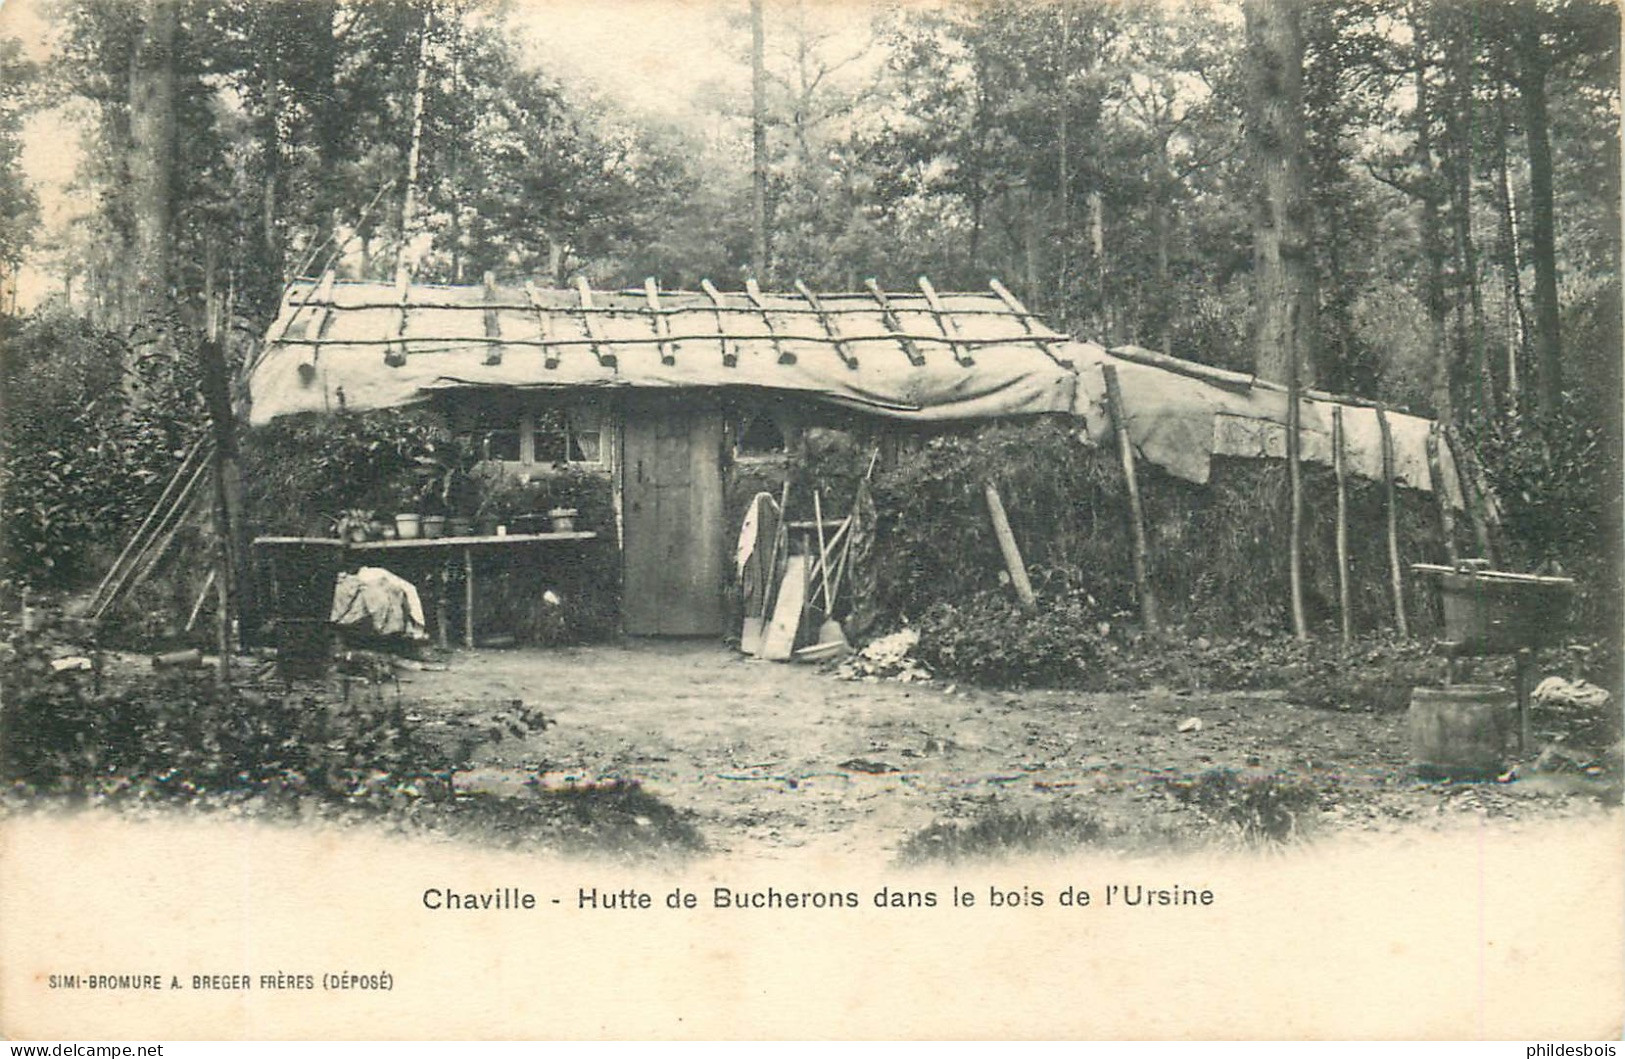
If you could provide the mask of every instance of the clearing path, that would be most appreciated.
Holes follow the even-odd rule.
[[[1543,776],[1512,783],[1421,784],[1411,775],[1405,713],[1312,708],[1290,702],[1284,692],[1175,693],[1164,689],[1108,694],[1061,690],[995,691],[930,682],[850,681],[811,666],[757,661],[715,643],[635,641],[573,649],[456,652],[445,669],[402,674],[402,693],[427,722],[472,719],[515,699],[557,721],[540,733],[485,743],[475,751],[475,769],[457,775],[461,786],[527,796],[526,780],[554,787],[614,778],[641,782],[650,793],[693,818],[713,851],[766,857],[790,849],[891,860],[907,838],[936,821],[969,821],[991,809],[1045,812],[1057,806],[1098,820],[1109,832],[1166,842],[1194,822],[1166,785],[1219,768],[1295,781],[1319,791],[1310,823],[1341,829],[1381,830],[1457,816],[1458,809],[1496,817],[1600,813],[1609,798],[1606,783],[1580,775]]]

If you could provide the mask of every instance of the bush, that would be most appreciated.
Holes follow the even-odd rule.
[[[972,682],[999,685],[1099,685],[1104,677],[1104,656],[1113,649],[1100,625],[1098,613],[1083,600],[1064,600],[1028,613],[995,592],[980,593],[964,604],[939,602],[928,609],[919,622],[920,640],[918,650],[920,658],[941,673]]]
[[[0,427],[0,483],[4,528],[0,543],[0,578],[14,585],[23,582],[42,587],[74,587],[100,572],[97,559],[108,558],[150,508],[185,452],[207,423],[197,382],[199,372],[187,334],[171,328],[174,352],[138,354],[118,336],[95,329],[74,316],[54,314],[22,318],[0,318],[0,388],[6,395]]]

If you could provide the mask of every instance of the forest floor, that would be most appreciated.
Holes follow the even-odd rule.
[[[630,781],[692,823],[710,853],[742,858],[825,853],[885,862],[1083,842],[1131,851],[1343,832],[1444,826],[1470,818],[1540,819],[1609,813],[1620,802],[1617,711],[1534,710],[1534,747],[1498,782],[1423,782],[1415,776],[1405,710],[1294,702],[1290,692],[991,690],[947,683],[840,678],[826,668],[752,660],[716,643],[629,642],[580,648],[459,651],[368,694],[402,701],[427,734],[475,730],[517,700],[552,721],[544,730],[482,742],[456,780],[460,789],[519,799]]]

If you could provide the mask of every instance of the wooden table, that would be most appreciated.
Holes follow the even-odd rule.
[[[287,547],[329,546],[343,549],[345,554],[370,556],[400,551],[409,553],[445,551],[449,554],[460,551],[464,575],[464,601],[465,607],[463,635],[464,647],[474,647],[475,573],[474,555],[476,551],[492,552],[506,549],[543,546],[561,542],[583,542],[598,539],[598,533],[590,531],[573,531],[524,534],[462,536],[353,542],[346,542],[333,538],[287,537],[260,537],[255,539],[254,546]],[[448,642],[442,592],[442,604],[437,615],[438,633],[442,647]]]

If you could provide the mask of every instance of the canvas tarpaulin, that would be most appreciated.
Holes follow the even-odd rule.
[[[508,390],[753,388],[790,392],[883,416],[926,421],[968,420],[1069,411],[1076,377],[1044,349],[1065,340],[991,294],[837,294],[812,301],[798,294],[596,292],[542,291],[531,288],[432,287],[330,282],[293,285],[269,334],[267,347],[249,374],[252,423],[296,412],[379,409],[414,404],[445,390],[486,388]]]
[[[1114,354],[1092,343],[1070,343],[1060,352],[1074,363],[1078,378],[1074,413],[1083,419],[1089,436],[1100,443],[1112,439],[1102,366],[1116,367],[1131,441],[1145,459],[1178,478],[1201,484],[1209,481],[1213,456],[1285,459],[1288,398],[1282,390],[1247,384],[1248,376],[1214,372],[1215,379],[1230,376],[1227,385]],[[1350,474],[1374,480],[1381,479],[1383,466],[1381,434],[1375,407],[1306,397],[1300,401],[1300,453],[1305,462],[1332,466],[1332,408],[1342,407],[1345,464]],[[1396,483],[1422,491],[1433,491],[1426,450],[1431,419],[1388,410]],[[1463,506],[1462,493],[1449,446],[1441,443],[1439,455],[1445,491],[1454,507]]]

